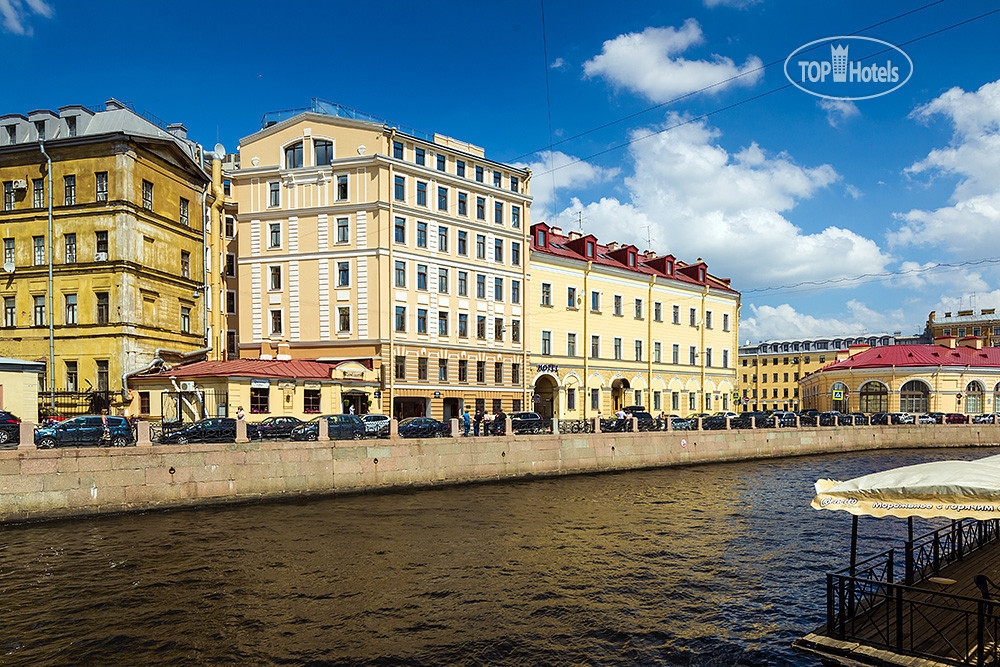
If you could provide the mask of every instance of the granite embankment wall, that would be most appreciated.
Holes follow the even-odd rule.
[[[41,450],[24,449],[0,451],[0,522],[8,522],[258,500],[515,479],[703,463],[877,449],[1000,445],[1000,425],[924,425],[903,426],[597,434],[589,435],[512,436],[401,440],[308,442],[255,442],[240,444],[201,444]]]

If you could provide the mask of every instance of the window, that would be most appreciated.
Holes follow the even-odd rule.
[[[567,287],[567,308],[576,310],[576,288],[572,287]]]
[[[270,207],[280,207],[280,185],[278,181],[268,182],[268,190],[269,194],[268,205]]]
[[[395,272],[394,283],[395,287],[406,288],[406,269],[405,262],[401,261],[395,261]]]
[[[494,367],[494,384],[502,384],[503,380],[503,367],[502,362],[495,362]]]
[[[476,253],[477,259],[486,259],[486,237],[483,235],[477,235],[476,240]]]
[[[235,314],[236,310],[236,292],[233,290],[227,290],[226,297],[226,312],[229,314]],[[229,349],[234,349],[230,347]]]
[[[486,299],[485,274],[477,274],[476,279],[476,294],[477,298],[482,299]]]
[[[250,413],[269,413],[269,387],[251,387],[250,400]]]
[[[494,339],[497,341],[504,341],[503,335],[505,330],[504,322],[503,318],[495,318],[494,325]]]
[[[427,248],[428,238],[427,239],[428,225],[426,222],[417,222],[417,232],[416,245],[421,248]]]
[[[109,320],[109,294],[105,292],[95,293],[96,299],[96,324],[108,324]]]
[[[706,311],[705,316],[705,329],[712,329],[712,311]],[[787,359],[786,362],[787,364]]]
[[[108,202],[108,172],[96,172],[95,177],[96,182],[95,193],[97,202]]]
[[[467,210],[468,196],[466,193],[458,193],[458,215],[467,216],[468,214]]]
[[[403,144],[400,142],[393,141],[393,157],[396,159],[403,159]]]
[[[622,338],[616,336],[613,340],[613,356],[615,360],[622,360]]]
[[[66,234],[64,238],[64,258],[65,263],[75,263],[77,260],[77,254],[76,233],[71,234]]]
[[[66,371],[66,391],[77,391],[78,383],[78,363],[75,361],[65,361]]]
[[[511,242],[511,264],[514,266],[520,266],[521,261],[520,254],[520,243],[516,242]]]
[[[673,324],[680,325],[680,316],[679,314],[680,310],[679,306],[675,305],[672,308]]]
[[[495,280],[494,300],[499,302],[503,300],[503,284],[504,282],[503,278],[496,277]]]
[[[520,228],[520,207],[512,205],[511,210],[511,223],[513,228],[518,229]]]
[[[476,361],[476,379],[477,383],[485,383],[485,361]]]
[[[475,180],[478,182],[484,182],[484,168],[481,166],[475,166]]]
[[[225,275],[228,277],[236,277],[236,255],[232,253],[227,253],[225,263]]]
[[[614,303],[613,314],[619,317],[623,316],[622,299],[621,295],[614,295]]]
[[[438,292],[442,294],[448,294],[449,290],[449,269],[445,268],[439,268],[438,285]]]
[[[697,311],[693,308],[689,308],[689,325],[692,327],[697,327]]]
[[[229,196],[232,194],[231,179],[223,179],[223,193],[225,196]]]
[[[415,148],[415,163],[422,166],[425,166],[425,150],[422,148]]]
[[[600,335],[591,335],[591,358],[600,358]]]
[[[338,218],[336,221],[336,243],[348,243],[350,240],[350,235],[349,218]]]
[[[600,389],[593,388],[590,392],[590,396],[591,410],[598,410],[600,405]]]
[[[190,226],[189,211],[189,201],[184,198],[179,198],[179,223],[185,226]]]
[[[303,142],[300,141],[285,148],[284,154],[285,160],[285,169],[301,168],[303,165]]]
[[[16,308],[15,297],[4,297],[4,327],[12,327],[16,326]]]
[[[728,350],[723,350],[722,355],[722,367],[724,368],[728,368],[728,360],[729,362],[728,354]],[[796,375],[798,375],[797,372]],[[797,376],[796,379],[797,381]]]
[[[514,385],[520,383],[520,364],[514,363],[511,366],[511,381]],[[518,400],[515,398],[515,411],[519,410],[519,407],[517,407]]]
[[[449,228],[439,224],[438,229],[438,251],[443,252],[448,252]]]
[[[445,187],[438,187],[438,210],[443,211],[448,211],[448,189]]]
[[[438,382],[447,382],[448,378],[448,363],[447,359],[439,358],[438,361]]]
[[[712,348],[705,348],[705,364],[708,368],[712,366]]]
[[[180,328],[182,333],[189,333],[191,324],[190,317],[191,307],[182,306],[180,309]],[[277,311],[272,311],[272,333],[281,333],[281,310]],[[275,316],[277,314],[277,323],[275,326]]]
[[[502,175],[499,171],[494,170],[493,175],[493,185],[498,188],[501,187],[501,183]]]
[[[679,344],[672,344],[672,359],[671,363],[675,364],[679,364]]]
[[[34,265],[38,266],[46,264],[45,253],[45,236],[33,236],[33,251]]]
[[[398,175],[394,177],[394,198],[398,201],[405,201],[405,178]]]
[[[567,356],[576,356],[576,333],[567,333]]]
[[[43,326],[46,324],[45,309],[45,295],[36,295],[33,297],[34,307],[34,326]]]
[[[67,294],[65,297],[65,319],[64,321],[66,325],[73,325],[77,324],[77,294]]]
[[[546,246],[546,232],[542,229],[537,229],[535,241],[537,245],[542,246]]]
[[[395,332],[406,332],[406,308],[402,306],[395,306]]]
[[[549,356],[552,354],[551,345],[551,331],[541,331],[541,354],[545,356]]]
[[[653,355],[653,363],[661,363],[661,342],[654,342]]]
[[[511,303],[516,304],[520,303],[520,280],[511,280]]]
[[[654,321],[658,322],[662,322],[662,306],[661,302],[654,302]]]
[[[458,360],[458,381],[463,383],[468,381],[468,361],[464,359]]]
[[[572,387],[567,388],[567,411],[576,411],[576,389]]]
[[[346,287],[350,285],[350,262],[337,262],[337,283],[339,287]]]
[[[427,265],[417,264],[417,281],[416,288],[425,292],[428,288],[428,270]]]
[[[181,276],[186,278],[190,278],[190,252],[181,250],[180,264]]]
[[[269,224],[269,231],[268,248],[281,248],[281,222],[273,222]]]
[[[724,331],[728,332],[729,330],[729,314],[723,314],[723,323],[722,327]]]
[[[476,204],[476,218],[480,220],[485,220],[485,198],[481,197],[477,197]]]
[[[691,392],[689,395],[689,410],[696,410],[696,396],[697,396],[695,392]]]
[[[39,142],[44,142],[46,138],[45,127],[45,121],[35,121],[34,124],[37,134]]]
[[[108,253],[108,231],[95,231],[96,247],[96,252],[101,253]]]
[[[458,296],[467,296],[468,292],[467,284],[468,280],[468,273],[464,271],[460,271],[458,274]]]
[[[107,391],[109,388],[109,362],[106,360],[96,360],[97,374],[97,389],[100,391]]]
[[[303,412],[308,413],[319,413],[321,410],[321,389],[304,389],[304,401]]]
[[[327,166],[332,164],[333,156],[333,143],[330,141],[318,139],[314,141],[315,158],[317,166]],[[346,189],[346,177],[342,177],[345,179],[345,191]],[[337,197],[341,199],[346,198],[346,190],[345,197]]]
[[[503,239],[496,239],[494,245],[494,261],[497,262],[502,263],[504,259],[503,244]]]
[[[66,118],[68,134],[69,137],[77,137],[77,119],[74,115]]]
[[[351,329],[351,324],[350,307],[338,307],[338,332],[349,332]]]
[[[468,255],[468,232],[464,231],[458,231],[458,245],[457,250],[459,255],[466,256]],[[439,240],[439,247],[440,245],[440,238]]]
[[[32,183],[33,187],[33,208],[40,208],[45,207],[44,195],[45,191],[44,186],[44,179],[41,178],[37,179],[33,179]]]
[[[406,240],[406,222],[404,218],[396,217],[394,224],[394,242],[401,244],[405,244]]]
[[[427,183],[418,181],[416,185],[417,189],[417,205],[423,206],[427,206]]]
[[[541,306],[551,306],[551,283],[542,283],[541,288]]]
[[[10,145],[17,142],[17,126],[12,124],[4,127],[7,137],[7,141]]]
[[[446,338],[449,334],[449,321],[448,323],[449,313],[446,311],[440,311],[438,315],[438,335]]]
[[[600,293],[597,291],[591,291],[591,311],[596,313],[600,313]]]
[[[498,226],[503,224],[503,202],[495,202],[495,217],[494,221]]]
[[[639,320],[643,319],[643,300],[637,298],[634,303],[635,311],[635,319]]]
[[[520,319],[511,319],[511,343],[520,343]]]
[[[76,205],[76,182],[75,175],[64,176],[64,205]]]
[[[465,162],[461,160],[456,160],[456,175],[460,177],[465,177]]]
[[[153,185],[151,181],[142,180],[142,206],[148,210],[152,210],[153,206]]]
[[[13,181],[4,181],[4,210],[9,211],[14,210],[15,198],[14,184]]]
[[[468,314],[460,313],[458,319],[458,336],[462,338],[468,338]]]
[[[696,358],[697,354],[696,349],[693,345],[689,349],[689,365],[696,366]]]
[[[477,339],[484,340],[486,339],[486,316],[477,316]]]
[[[394,375],[395,379],[405,380],[405,368],[406,368],[404,356],[399,355],[394,357]]]

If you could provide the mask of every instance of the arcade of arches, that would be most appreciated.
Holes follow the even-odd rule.
[[[908,379],[897,377],[894,382],[891,378],[861,380],[855,379],[851,382],[835,380],[828,384],[821,382],[823,374],[817,373],[804,379],[802,383],[802,391],[805,409],[834,410],[844,413],[859,412],[868,414],[882,412],[904,412],[916,414],[932,412],[956,412],[964,414],[978,414],[1000,412],[1000,372],[990,379],[942,378],[927,377]],[[934,390],[935,378],[940,386],[939,390]]]

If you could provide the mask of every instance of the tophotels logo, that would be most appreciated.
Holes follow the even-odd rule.
[[[791,83],[803,91],[823,98],[839,100],[856,100],[873,98],[890,93],[905,84],[913,74],[913,63],[907,54],[898,47],[883,41],[867,37],[849,36],[839,36],[820,39],[801,46],[788,56],[784,64],[785,74]]]

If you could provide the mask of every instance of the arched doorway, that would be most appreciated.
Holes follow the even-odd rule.
[[[836,382],[831,387],[832,410],[847,414],[849,411],[848,407],[849,399],[849,389],[847,385],[841,382]]]
[[[618,378],[613,381],[611,386],[612,400],[612,409],[616,412],[623,408],[627,403],[628,399],[627,394],[630,386],[628,380],[624,378]]]
[[[918,380],[911,380],[903,385],[900,390],[900,408],[902,412],[919,413],[924,413],[929,412],[929,396],[930,390],[927,384]]]
[[[551,419],[554,415],[554,402],[557,384],[556,380],[551,375],[541,375],[536,380],[534,386],[533,409],[544,419]]]
[[[983,413],[983,401],[984,387],[979,381],[972,381],[966,387],[965,414],[979,414]]]
[[[876,381],[869,381],[862,386],[860,390],[860,411],[866,413],[889,412],[888,391],[886,386]]]
[[[994,388],[993,393],[993,412],[1000,412],[1000,394],[1000,383],[997,383]]]

